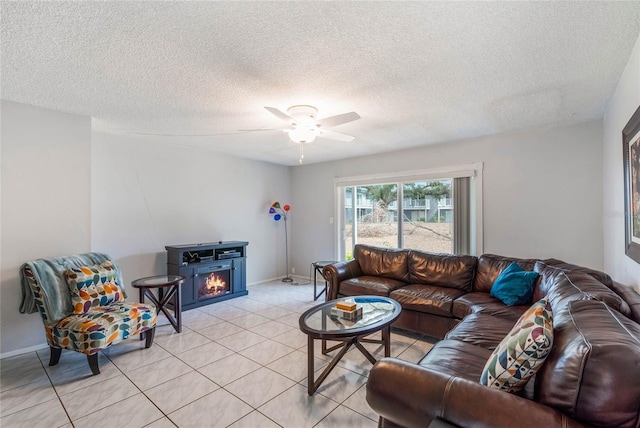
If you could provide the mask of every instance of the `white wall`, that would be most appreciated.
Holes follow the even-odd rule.
[[[272,221],[267,209],[274,200],[290,201],[289,168],[190,148],[155,142],[150,139],[91,133],[91,118],[67,114],[2,100],[1,121],[0,294],[1,341],[0,354],[5,357],[47,344],[39,314],[19,314],[20,300],[19,268],[22,263],[37,258],[68,255],[89,251],[108,252],[121,267],[130,301],[138,298],[129,285],[134,278],[166,272],[165,245],[231,240],[248,240],[247,281],[251,283],[285,275],[284,238],[283,224]]]
[[[338,177],[434,168],[484,162],[484,252],[520,257],[553,257],[598,269],[603,269],[602,230],[602,122],[593,122],[535,131],[485,137],[377,155],[292,168],[293,236],[292,266],[304,273],[313,260],[333,259],[335,242],[334,225],[329,223],[329,218],[335,216],[333,178]]]
[[[616,90],[605,112],[603,121],[604,125],[603,163],[604,211],[604,241],[605,269],[616,280],[634,287],[640,292],[640,265],[625,255],[624,202],[624,189],[622,147],[622,130],[633,114],[640,105],[640,36],[635,45],[628,63],[619,82]]]
[[[139,277],[166,273],[166,245],[172,245],[233,240],[248,241],[247,282],[251,283],[285,275],[284,234],[281,222],[275,223],[267,211],[274,200],[288,201],[290,196],[289,167],[248,160],[198,149],[158,142],[151,138],[93,133],[92,189],[92,250],[110,253],[122,269],[129,298],[138,297],[130,287],[131,281]]]
[[[2,100],[1,105],[1,166],[0,170],[2,203],[1,207],[0,310],[1,330],[0,353],[4,356],[15,351],[45,344],[43,324],[38,314],[19,314],[20,297],[19,268],[25,262],[38,258],[68,255],[89,251],[91,230],[90,207],[91,121],[89,117],[67,114]]]

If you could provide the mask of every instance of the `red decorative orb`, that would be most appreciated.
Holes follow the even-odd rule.
[[[288,205],[284,205],[283,209],[288,212],[290,209],[291,208],[290,205],[286,204]]]

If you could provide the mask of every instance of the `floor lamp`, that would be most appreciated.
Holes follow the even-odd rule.
[[[285,204],[282,208],[279,202],[274,202],[269,209],[269,213],[274,215],[273,217],[275,221],[279,221],[281,218],[284,220],[285,228],[285,244],[286,272],[286,276],[282,280],[282,282],[293,282],[293,277],[292,279],[289,275],[288,244],[287,216],[287,215],[290,210],[290,205]]]

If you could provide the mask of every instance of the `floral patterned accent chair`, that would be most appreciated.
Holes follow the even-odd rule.
[[[153,343],[157,318],[156,308],[152,305],[136,303],[126,303],[121,271],[108,255],[103,253],[85,253],[72,256],[34,260],[23,265],[20,270],[22,294],[20,313],[39,313],[43,321],[47,340],[50,347],[50,366],[56,365],[59,361],[63,348],[85,354],[93,374],[99,374],[98,352],[118,343],[132,336],[142,334],[146,341],[145,345],[148,349]]]

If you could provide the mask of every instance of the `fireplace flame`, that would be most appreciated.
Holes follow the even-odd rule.
[[[208,291],[214,294],[218,294],[224,292],[226,285],[225,281],[220,277],[216,276],[214,272],[207,277],[205,284]]]

